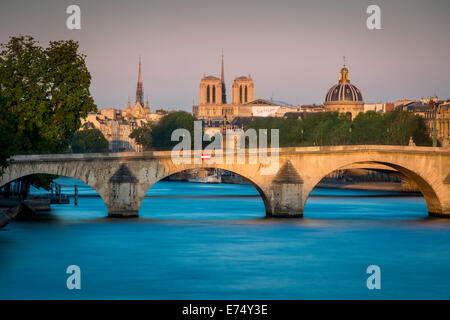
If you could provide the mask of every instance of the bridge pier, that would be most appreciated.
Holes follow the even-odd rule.
[[[273,217],[303,217],[303,181],[297,171],[289,159],[280,169],[266,192],[266,199],[265,203],[266,207],[266,215]]]
[[[106,205],[108,209],[108,217],[137,217],[139,214],[139,209],[141,202],[139,196],[138,183],[139,181],[123,162],[119,168],[109,180],[108,187],[108,194],[105,200]]]
[[[446,203],[443,203],[442,209],[440,210],[428,210],[429,216],[443,218],[450,218],[450,202]]]
[[[291,218],[297,218],[303,216],[303,211],[302,190],[303,184],[284,183],[286,184],[273,184],[270,189],[267,195],[266,204],[266,214],[268,217]]]
[[[139,214],[139,210],[140,204],[137,200],[137,188],[136,184],[126,183],[120,184],[109,184],[109,197],[108,201],[105,201],[108,209],[108,217],[137,217]]]

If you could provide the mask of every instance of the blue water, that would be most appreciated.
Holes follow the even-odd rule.
[[[0,230],[0,298],[5,299],[360,299],[450,299],[450,220],[429,218],[423,197],[392,197],[395,193],[383,192],[315,189],[305,208],[303,219],[264,219],[264,206],[255,189],[248,185],[209,185],[180,182],[160,182],[151,188],[140,209],[140,217],[135,219],[116,219],[106,218],[107,211],[103,201],[95,196],[95,191],[75,180],[60,178],[64,193],[73,194],[73,183],[79,184],[80,199],[78,205],[53,205],[51,213],[41,214],[35,221],[10,223],[6,229]],[[74,264],[81,267],[82,290],[68,290],[66,286],[66,267]],[[373,264],[381,267],[381,290],[368,290],[366,286],[366,267]]]

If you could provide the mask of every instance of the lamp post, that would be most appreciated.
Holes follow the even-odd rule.
[[[389,130],[390,132],[389,127],[387,127],[386,132],[386,137],[385,144],[389,145],[388,144],[390,143],[386,143],[389,141]]]
[[[350,125],[349,129],[350,141],[351,146],[353,144],[352,137],[352,129]]]
[[[430,99],[429,105],[432,110],[433,114],[433,122],[432,139],[433,139],[432,144],[433,147],[437,147],[437,133],[436,114],[436,105],[434,101]]]

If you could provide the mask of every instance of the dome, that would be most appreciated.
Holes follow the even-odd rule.
[[[361,93],[359,89],[355,86],[350,83],[348,70],[345,65],[341,70],[338,84],[337,84],[330,88],[326,96],[325,103],[344,102],[352,102],[359,103],[363,102],[363,98]]]

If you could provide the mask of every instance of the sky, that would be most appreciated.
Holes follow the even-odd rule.
[[[388,1],[324,0],[129,0],[92,0],[88,1],[62,0],[15,0],[0,3],[0,43],[6,43],[11,35],[31,35],[45,47],[52,40],[74,39],[80,43],[80,51],[87,55],[87,65],[92,77],[91,92],[99,108],[125,108],[129,96],[134,103],[135,97],[139,55],[142,59],[144,95],[149,97],[151,108],[179,109],[191,111],[193,101],[198,102],[200,81],[203,74],[219,75],[222,48],[224,53],[227,96],[231,101],[231,86],[235,77],[251,74],[255,85],[255,98],[272,98],[294,104],[322,104],[329,88],[336,83],[345,55],[351,81],[362,91],[365,102],[385,102],[406,98],[415,99],[436,95],[440,98],[450,98],[450,0],[392,0]],[[75,3],[81,8],[81,30],[70,30],[65,26],[68,15],[65,8]],[[372,3],[381,8],[381,30],[369,30],[366,26],[367,8]]]

